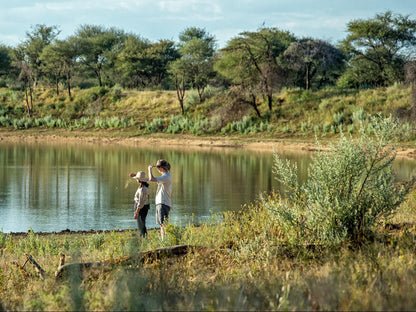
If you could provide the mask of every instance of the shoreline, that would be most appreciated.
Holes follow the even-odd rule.
[[[51,130],[47,129],[27,130],[16,130],[0,129],[0,144],[5,142],[17,144],[21,143],[42,144],[55,144],[59,145],[63,144],[90,145],[117,145],[134,147],[139,146],[148,146],[161,145],[172,148],[183,149],[185,145],[188,150],[203,149],[214,149],[235,148],[253,151],[274,152],[272,151],[313,152],[317,151],[317,144],[309,138],[302,139],[286,137],[287,138],[268,138],[232,136],[211,136],[203,137],[181,134],[167,134],[161,133],[149,135],[136,135],[104,130],[95,132],[89,131],[85,132],[81,131],[70,131],[59,129]],[[407,146],[403,144],[396,147],[397,157],[416,160],[416,147]],[[327,150],[331,140],[320,140],[321,146],[321,150]]]
[[[26,132],[25,130],[15,131],[0,129],[0,148],[2,143],[19,144],[53,144],[58,145],[69,144],[89,146],[93,145],[112,146],[126,146],[126,147],[163,145],[170,148],[177,149],[184,149],[185,145],[187,150],[228,149],[226,148],[239,149],[262,152],[287,151],[301,153],[309,153],[317,151],[317,145],[306,140],[297,142],[294,138],[273,139],[249,137],[198,137],[190,135],[176,134],[143,135],[133,136],[125,136],[112,132],[72,132],[60,130],[58,131],[45,131],[39,130]],[[83,235],[100,233],[121,232],[131,231],[135,229],[96,230],[92,229],[88,230],[74,230],[66,229],[61,231],[41,232],[33,232],[37,235],[53,235],[76,234]],[[406,158],[412,160],[416,160],[416,148],[404,146],[397,146],[396,150],[397,154],[397,158]],[[11,232],[2,234],[16,236],[25,236],[30,234],[30,230],[26,232]],[[329,140],[326,145],[321,146],[321,150],[326,150],[328,145]]]

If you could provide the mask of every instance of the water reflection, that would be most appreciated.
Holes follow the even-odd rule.
[[[147,172],[147,165],[162,157],[170,161],[172,167],[173,191],[172,198],[173,204],[171,216],[174,221],[185,225],[191,216],[194,222],[199,222],[218,212],[241,209],[243,204],[256,200],[259,194],[279,187],[273,176],[272,169],[273,158],[271,152],[247,151],[240,149],[200,149],[187,151],[183,149],[163,149],[152,147],[126,147],[116,146],[16,144],[0,143],[0,229],[4,232],[24,232],[31,228],[36,232],[60,231],[65,229],[76,230],[100,230],[136,228],[136,223],[133,217],[132,203],[137,184],[127,174],[141,170]],[[311,158],[311,154],[300,154],[286,153],[285,156],[297,162],[300,180],[305,180],[307,173],[307,168]],[[407,178],[415,166],[415,162],[402,160],[397,162],[397,167],[400,178]],[[147,219],[148,227],[156,227],[154,215],[154,197],[156,185],[150,184],[151,208]]]

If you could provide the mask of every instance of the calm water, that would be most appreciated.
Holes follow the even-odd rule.
[[[160,149],[148,147],[137,147],[131,148],[119,146],[20,144],[0,143],[0,232],[26,232],[31,228],[36,232],[46,232],[67,230],[104,230],[136,228],[132,206],[137,184],[128,174],[140,170],[147,172],[147,166],[160,158],[165,158],[171,163],[173,184],[171,219],[178,224],[198,223],[218,212],[246,209],[243,204],[257,200],[259,193],[268,192],[278,187],[272,173],[273,158],[271,152],[258,152],[239,149],[194,149],[190,151],[184,149]],[[416,166],[416,161],[397,160],[395,166],[398,178],[407,178]],[[296,155],[289,153],[284,156],[297,161],[301,179],[305,178],[311,155],[305,154]],[[147,218],[148,228],[156,227],[154,200],[156,184],[152,183],[150,187],[151,197],[151,209]],[[156,169],[153,174],[158,175]]]

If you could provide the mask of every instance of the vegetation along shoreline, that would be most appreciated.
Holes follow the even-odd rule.
[[[346,39],[334,44],[314,38],[300,38],[287,31],[265,26],[238,34],[217,51],[215,38],[204,29],[190,26],[179,34],[179,41],[163,40],[152,42],[136,34],[96,25],[81,25],[74,34],[63,40],[56,39],[60,31],[57,26],[35,25],[17,47],[0,46],[0,144],[105,144],[108,148],[162,144],[168,148],[209,149],[239,148],[270,153],[274,165],[273,176],[284,187],[282,193],[271,191],[237,212],[225,212],[198,225],[179,226],[168,222],[164,241],[153,229],[144,240],[133,230],[39,233],[30,232],[11,235],[0,232],[0,310],[45,310],[110,311],[114,310],[231,311],[319,310],[352,311],[414,310],[416,306],[416,176],[397,183],[392,167],[395,157],[416,158],[416,19],[387,11],[367,20],[355,19],[346,24]],[[297,167],[273,151],[287,150],[317,154],[308,167],[307,180],[299,186]]]

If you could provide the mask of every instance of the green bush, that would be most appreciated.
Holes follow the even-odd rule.
[[[332,146],[329,152],[319,151],[313,159],[308,171],[308,180],[302,185],[298,185],[297,172],[297,167],[284,160],[275,152],[274,157],[274,171],[277,180],[285,186],[285,197],[278,197],[271,199],[263,199],[263,203],[275,219],[286,231],[287,239],[297,241],[312,240],[316,242],[337,243],[348,240],[360,242],[365,238],[373,235],[374,226],[384,217],[390,217],[404,200],[415,180],[413,177],[408,183],[396,184],[392,169],[392,164],[396,155],[394,144],[392,144],[397,126],[391,117],[383,119],[378,116],[371,118],[370,126],[373,134],[370,136],[364,128],[360,130],[360,135],[357,139],[347,138],[342,134],[337,144]]]
[[[154,118],[151,122],[145,121],[145,126],[147,131],[151,133],[164,131],[163,130],[164,128],[164,119],[160,118]]]

